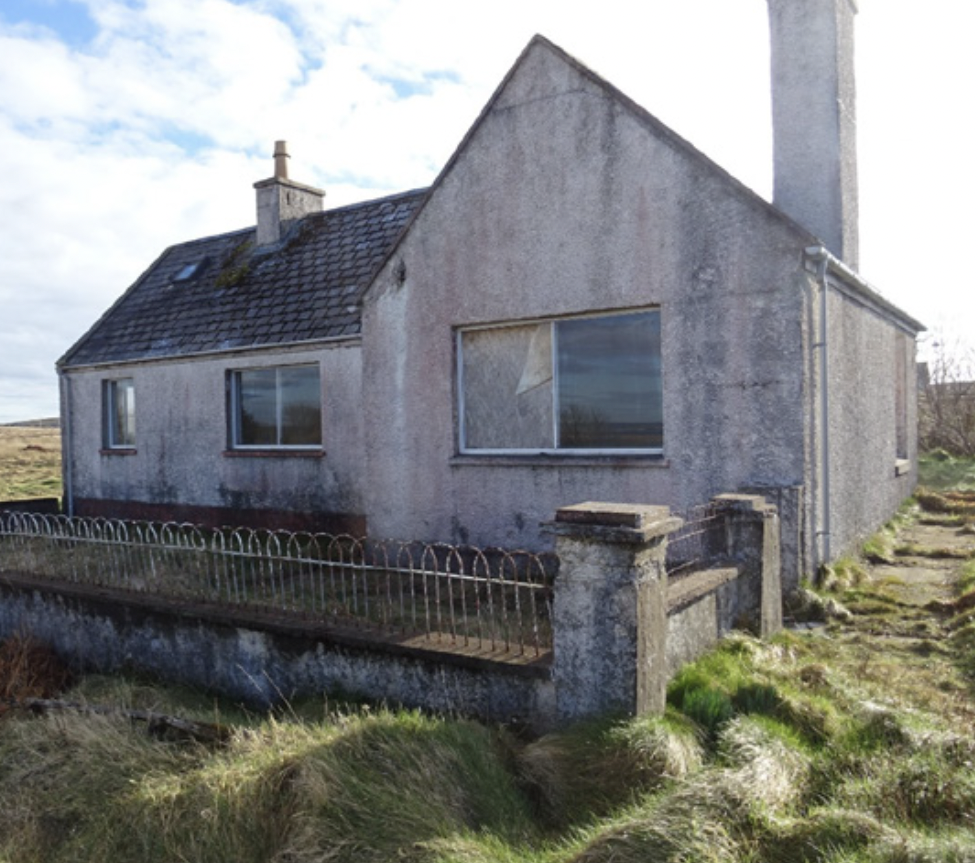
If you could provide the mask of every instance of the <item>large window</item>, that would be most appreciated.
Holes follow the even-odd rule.
[[[305,448],[322,446],[320,370],[317,365],[302,365],[234,371],[231,375],[231,430],[232,446],[238,448]]]
[[[459,332],[460,449],[464,453],[557,452],[596,451],[660,453],[662,449],[662,391],[659,310],[644,311],[463,330]]]
[[[106,449],[130,449],[135,447],[135,415],[134,384],[132,378],[109,379],[103,382],[103,444]]]

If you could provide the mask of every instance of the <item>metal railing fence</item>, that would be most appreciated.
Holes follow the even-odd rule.
[[[559,563],[554,554],[377,540],[322,534],[237,528],[210,529],[190,524],[139,522],[11,512],[0,513],[0,571],[145,594],[282,614],[308,621],[390,637],[407,637],[450,650],[473,650],[497,655],[540,656],[552,649],[551,605],[553,580]]]
[[[667,552],[666,567],[667,576],[671,579],[683,577],[694,571],[709,567],[726,554],[723,544],[725,518],[713,503],[691,506],[685,513],[679,514],[683,519],[683,526],[670,536]]]

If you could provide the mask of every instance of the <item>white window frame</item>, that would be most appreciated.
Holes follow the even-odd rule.
[[[323,410],[322,385],[322,374],[318,362],[246,367],[230,370],[228,379],[230,415],[229,419],[230,449],[242,451],[265,451],[269,450],[284,451],[321,451],[323,446],[322,414]],[[301,368],[316,368],[319,385],[319,439],[317,443],[301,444],[281,444],[283,429],[283,406],[281,383],[281,373],[286,370],[293,370]],[[241,373],[274,371],[276,375],[275,391],[276,397],[276,443],[249,444],[242,441],[242,420],[240,391],[241,383]]]
[[[136,447],[135,408],[135,387],[133,377],[127,376],[118,378],[107,379],[103,380],[103,445],[106,450],[132,450]],[[126,395],[121,397],[124,403],[125,413],[124,417],[120,418],[118,412],[120,405],[120,391],[125,391]],[[117,419],[122,419],[121,435]]]
[[[526,319],[482,325],[459,327],[455,331],[458,453],[464,456],[529,456],[536,455],[577,457],[642,456],[663,456],[664,447],[623,448],[562,448],[555,445],[560,440],[559,377],[557,325],[563,321],[622,316],[639,313],[654,312],[660,314],[660,334],[661,330],[661,307],[653,306],[617,310],[610,312],[548,318]],[[551,367],[553,379],[552,394],[553,405],[552,418],[552,435],[553,447],[545,448],[534,447],[520,448],[472,448],[467,445],[465,423],[465,377],[463,339],[465,334],[477,331],[539,325],[548,323],[551,327]]]

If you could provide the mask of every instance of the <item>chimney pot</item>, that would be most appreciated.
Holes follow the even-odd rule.
[[[288,150],[287,142],[283,140],[275,141],[274,156],[274,177],[278,179],[288,179],[288,161],[290,157]]]

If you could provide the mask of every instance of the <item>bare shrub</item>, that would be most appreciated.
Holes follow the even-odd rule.
[[[931,345],[930,359],[925,366],[926,374],[922,374],[919,389],[919,440],[921,451],[943,450],[952,455],[975,457],[975,416],[974,351],[972,346],[937,332]]]

